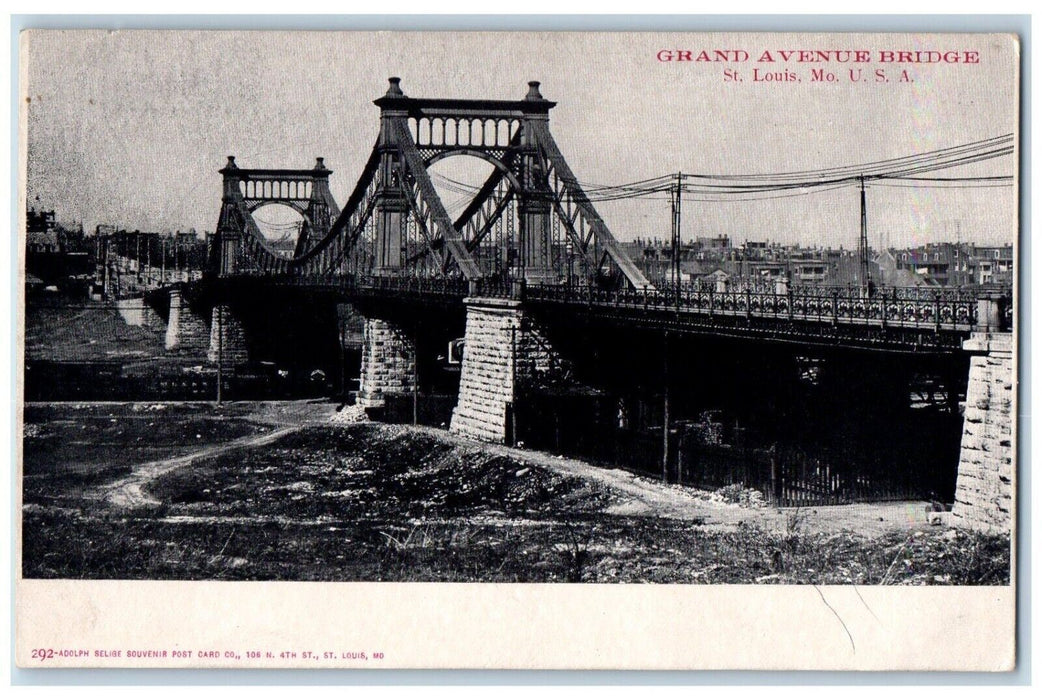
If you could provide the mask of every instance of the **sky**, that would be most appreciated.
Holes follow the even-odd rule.
[[[1011,37],[996,35],[458,33],[34,31],[22,35],[22,109],[28,204],[56,210],[60,220],[151,230],[214,229],[222,196],[219,170],[231,154],[243,168],[306,168],[320,155],[334,172],[329,183],[335,198],[343,204],[362,169],[377,134],[379,110],[371,103],[386,91],[388,76],[399,76],[407,96],[521,99],[530,80],[540,80],[543,97],[559,103],[551,112],[551,131],[575,174],[584,183],[621,184],[670,173],[729,174],[792,172],[865,163],[948,147],[1017,131],[1017,47]],[[955,238],[983,243],[1013,242],[1017,234],[1017,188],[957,189],[875,186],[866,192],[870,245],[902,246]],[[860,223],[859,192],[852,187],[764,201],[684,202],[683,237],[712,236],[856,248]],[[619,240],[670,235],[670,204],[663,200],[630,200],[596,205]],[[977,52],[977,63],[882,63],[881,53],[897,51]],[[871,59],[859,65],[798,62],[798,50],[865,50]],[[1015,155],[937,173],[941,176],[1015,175]],[[719,61],[661,61],[662,50],[728,57]],[[753,71],[792,75],[799,80],[754,81]],[[837,82],[813,81],[815,67],[837,74]],[[846,72],[863,67],[865,80],[851,83]],[[870,79],[876,69],[886,70],[887,83]],[[726,80],[728,69],[743,80]],[[462,179],[474,170],[459,166]],[[775,62],[760,61],[767,50]]]

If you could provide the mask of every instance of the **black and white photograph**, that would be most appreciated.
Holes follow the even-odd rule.
[[[995,591],[995,652],[950,657],[1001,669],[1011,664],[1016,530],[1020,45],[1014,34],[956,34],[142,31],[32,30],[21,34],[22,298],[19,590],[26,596],[76,584],[190,592],[197,583],[423,584],[416,596],[474,590],[463,584],[505,584],[541,595],[714,595],[735,585],[818,603],[815,625],[845,654],[860,640],[826,595],[842,596],[870,624],[891,591],[933,588],[930,600]],[[43,639],[22,624],[18,660],[25,665],[326,666],[399,664],[392,647],[287,652],[272,643],[193,647],[172,636],[112,649]],[[926,634],[971,643],[974,631],[941,624]],[[701,660],[669,657],[665,666],[697,668]],[[47,619],[39,602],[17,613]]]

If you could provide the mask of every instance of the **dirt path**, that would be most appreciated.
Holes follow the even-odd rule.
[[[762,517],[764,509],[744,508],[738,505],[708,501],[708,493],[690,488],[665,485],[621,469],[593,465],[579,460],[556,456],[546,453],[498,445],[479,444],[440,430],[420,428],[443,440],[464,447],[475,448],[579,478],[611,489],[623,497],[609,508],[609,512],[630,515],[655,515],[677,519],[703,522],[708,525],[736,525],[740,522]]]
[[[186,455],[149,462],[134,466],[132,474],[117,481],[98,488],[97,493],[110,504],[116,507],[129,509],[149,505],[156,505],[160,502],[146,495],[142,487],[150,481],[172,470],[186,466],[199,459],[215,456],[240,448],[264,446],[301,429],[304,425],[279,428],[266,433],[247,436],[219,445],[214,445]]]
[[[197,460],[223,454],[236,449],[263,446],[311,425],[326,424],[334,410],[331,405],[305,402],[258,402],[246,417],[257,422],[273,427],[270,431],[246,436],[216,445],[211,445],[188,454],[142,463],[134,466],[131,474],[116,481],[99,487],[91,494],[118,508],[134,508],[147,505],[155,505],[160,502],[144,494],[143,486],[159,476],[175,469],[187,466]]]
[[[852,530],[867,537],[894,530],[932,529],[926,519],[925,502],[909,501],[779,509],[771,507],[750,507],[711,500],[709,492],[689,487],[670,485],[620,469],[593,465],[577,460],[534,451],[498,445],[480,444],[451,434],[447,431],[423,427],[415,428],[454,444],[506,456],[605,486],[622,495],[623,499],[608,508],[608,512],[631,515],[653,515],[701,523],[710,528],[731,529],[742,523],[754,524],[776,532],[794,530],[832,533]],[[948,523],[942,520],[941,527]]]
[[[896,529],[909,530],[929,528],[923,503],[909,502],[788,509],[743,506],[714,500],[709,492],[689,487],[670,485],[620,469],[593,465],[582,461],[524,449],[475,442],[453,435],[442,428],[400,426],[382,426],[387,429],[423,433],[468,451],[505,456],[522,463],[534,465],[572,476],[612,490],[618,497],[606,511],[621,515],[650,515],[698,523],[709,528],[731,529],[742,523],[757,525],[776,532],[785,532],[797,528],[803,531],[837,532],[847,530],[870,536]],[[144,486],[153,479],[172,470],[188,466],[195,461],[243,448],[261,447],[310,425],[354,422],[347,414],[338,417],[332,405],[312,405],[302,402],[256,403],[244,417],[269,426],[269,431],[206,447],[191,453],[135,465],[131,474],[116,481],[96,488],[91,495],[117,508],[132,508],[159,503],[145,493]]]

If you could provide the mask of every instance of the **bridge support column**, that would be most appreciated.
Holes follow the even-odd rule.
[[[144,298],[133,298],[116,300],[116,307],[121,317],[126,324],[132,326],[139,326],[154,330],[161,329],[163,320]]]
[[[481,298],[468,298],[464,353],[462,363],[458,402],[451,419],[450,431],[461,436],[488,442],[505,443],[513,432],[510,412],[522,386],[537,383],[539,376],[548,376],[558,364],[557,356],[546,339],[525,315],[520,302],[513,300]]]
[[[416,359],[415,340],[409,333],[397,325],[382,319],[367,318],[364,325],[361,376],[361,382],[357,403],[366,408],[383,407],[387,394],[403,394],[412,393],[415,385]]]
[[[202,353],[208,349],[209,343],[209,330],[204,319],[190,308],[180,289],[175,288],[170,291],[170,304],[165,339],[165,349],[170,350],[176,350],[187,353],[197,352]]]
[[[402,228],[409,211],[409,204],[403,196],[398,182],[399,174],[397,139],[395,123],[408,117],[408,111],[396,101],[404,96],[396,78],[391,78],[388,93],[382,98],[388,102],[381,104],[381,127],[377,145],[380,150],[380,176],[383,184],[378,194],[374,213],[376,226],[376,250],[375,271],[377,275],[397,275],[403,265],[403,236]]]
[[[541,128],[548,129],[549,116],[547,112],[531,112],[525,115],[521,132],[521,177],[525,192],[522,196],[519,209],[520,219],[520,252],[525,281],[539,284],[557,280],[553,269],[551,229],[551,192],[547,184],[536,132]],[[531,80],[525,102],[538,102],[544,99],[539,91],[539,83]]]
[[[550,202],[541,200],[528,200],[521,204],[521,253],[525,281],[536,284],[556,281],[556,275],[552,269],[551,252],[552,246],[550,238]]]
[[[216,364],[220,358],[222,371],[231,371],[237,366],[247,362],[248,356],[245,331],[240,318],[229,305],[217,305],[212,310],[207,358],[210,363]]]
[[[402,227],[403,219],[407,216],[408,206],[404,200],[388,196],[383,199],[377,207],[377,232],[376,275],[394,275],[399,273],[402,266]]]
[[[1014,516],[1013,486],[1014,470],[1014,425],[1016,418],[1013,408],[1014,386],[1013,343],[1012,333],[977,332],[964,343],[964,349],[980,354],[971,357],[952,524],[980,531],[1010,532]]]

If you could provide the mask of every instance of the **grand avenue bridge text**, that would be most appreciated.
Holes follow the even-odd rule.
[[[683,451],[698,443],[707,455],[728,431],[754,436],[766,449],[747,453],[748,465],[765,454],[763,476],[745,475],[782,505],[909,493],[954,502],[954,516],[971,527],[1006,529],[1011,521],[1013,457],[1013,301],[1011,288],[887,288],[867,279],[842,287],[795,285],[782,280],[722,279],[700,285],[649,279],[622,249],[554,140],[550,127],[551,103],[533,81],[520,101],[408,98],[394,77],[385,95],[374,101],[380,116],[375,142],[357,183],[342,207],[332,197],[325,160],[301,170],[245,168],[230,156],[223,169],[220,217],[202,278],[134,290],[146,311],[165,321],[168,349],[196,348],[217,366],[225,392],[251,362],[307,359],[344,372],[344,319],[357,317],[362,329],[356,401],[376,415],[410,406],[414,421],[425,409],[424,397],[442,397],[446,427],[464,437],[578,452],[596,458],[658,462],[664,478],[682,481],[696,471],[709,480],[711,459],[688,460]],[[432,178],[431,166],[453,157],[477,158],[490,165],[490,173],[458,215],[452,218]],[[303,220],[292,248],[272,246],[254,214],[271,203],[291,207]],[[936,411],[914,411],[908,398],[917,392]],[[786,461],[786,445],[802,455]]]

